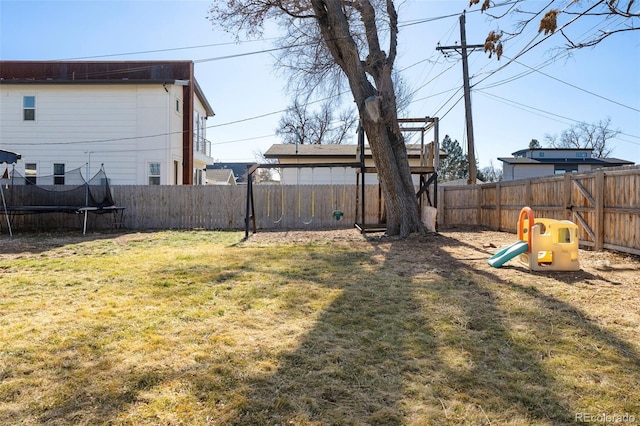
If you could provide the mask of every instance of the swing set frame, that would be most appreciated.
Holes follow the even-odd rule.
[[[285,169],[292,168],[297,169],[312,168],[336,168],[340,167],[361,169],[361,162],[337,162],[335,163],[306,163],[284,164],[262,163],[248,166],[247,171],[247,192],[246,205],[245,228],[245,238],[248,238],[249,234],[250,224],[252,225],[253,234],[257,232],[257,226],[255,218],[255,204],[253,188],[254,173],[259,169]]]
[[[375,166],[367,166],[365,160],[365,135],[363,127],[358,126],[358,153],[356,157],[358,161],[350,162],[318,163],[257,163],[247,167],[247,186],[245,228],[245,239],[249,237],[251,227],[253,233],[257,233],[254,193],[253,189],[254,173],[259,169],[279,169],[334,168],[356,169],[356,208],[354,225],[361,233],[372,232],[381,232],[386,230],[382,197],[379,197],[381,204],[378,209],[378,224],[365,224],[365,174],[370,173],[378,174]],[[438,131],[439,119],[435,117],[425,117],[423,118],[412,118],[398,119],[402,132],[420,132],[421,138],[420,165],[410,167],[412,175],[419,175],[419,189],[416,194],[421,212],[423,208],[423,198],[431,206],[437,208],[437,172],[439,160],[439,136]],[[434,141],[431,152],[429,153],[424,141],[426,132],[434,128]],[[433,193],[433,201],[429,195]],[[378,184],[379,192],[382,191]]]

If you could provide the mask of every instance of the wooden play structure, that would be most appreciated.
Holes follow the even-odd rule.
[[[361,125],[358,131],[358,151],[351,162],[316,163],[292,163],[288,164],[280,163],[254,164],[247,169],[247,188],[245,226],[245,238],[249,235],[251,228],[254,234],[257,230],[253,182],[255,172],[261,168],[265,169],[310,168],[313,174],[314,168],[348,168],[356,169],[356,193],[351,195],[355,198],[355,221],[354,226],[363,233],[370,232],[380,232],[386,230],[386,217],[381,187],[378,185],[377,223],[367,223],[365,211],[366,202],[365,197],[366,174],[377,174],[377,167],[372,163],[371,159],[367,160],[365,144],[365,133]],[[423,219],[427,226],[435,231],[437,206],[437,172],[439,160],[438,126],[439,122],[438,117],[425,117],[421,118],[407,118],[398,120],[402,132],[420,133],[420,165],[410,165],[411,174],[419,176],[418,187],[416,194]],[[335,220],[341,220],[344,214],[342,210],[334,208],[331,214]],[[425,133],[433,129],[434,133],[434,142],[425,144]],[[310,216],[312,221],[315,214],[314,191],[311,191],[311,199]],[[298,215],[300,218],[300,195],[298,191]],[[282,209],[284,215],[284,203],[281,199]],[[268,197],[267,206],[272,204]],[[302,220],[303,225],[310,223]]]

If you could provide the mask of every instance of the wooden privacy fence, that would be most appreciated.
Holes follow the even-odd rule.
[[[579,226],[580,245],[600,250],[604,248],[640,255],[640,166],[608,169],[584,173],[570,173],[556,176],[478,185],[450,187],[442,186],[438,187],[438,224],[443,225],[481,225],[497,230],[515,232],[520,209],[525,206],[532,207],[535,217],[571,220]]]
[[[114,198],[118,204],[126,207],[125,226],[132,229],[190,229],[194,228],[215,229],[245,229],[246,202],[247,190],[246,186],[211,186],[120,186],[112,187]],[[353,227],[355,221],[356,193],[356,185],[270,185],[260,184],[253,187],[254,195],[256,226],[263,230],[294,229],[320,229]],[[377,185],[366,185],[367,212],[371,215],[377,214]],[[334,211],[341,211],[340,221],[335,218]]]
[[[581,245],[598,249],[606,248],[640,255],[640,166],[622,169],[569,174],[533,179],[454,187],[438,186],[438,225],[477,225],[503,231],[515,232],[519,213],[523,206],[530,206],[537,217],[570,220],[578,224]],[[112,193],[117,205],[125,207],[123,226],[128,229],[244,229],[247,186],[212,186],[112,186]],[[268,185],[254,185],[255,216],[258,230],[351,228],[356,220],[357,185]],[[13,217],[12,224],[16,229],[25,228],[54,229],[67,228],[81,230],[82,220],[77,215],[61,214],[44,214]],[[377,185],[366,185],[366,223],[377,224],[382,208]],[[108,229],[114,224],[111,215],[90,215],[89,230]],[[334,211],[342,211],[341,220],[335,220]],[[5,229],[4,216],[0,221]]]
[[[122,223],[116,225],[135,230],[160,229],[244,229],[245,223],[247,186],[210,186],[112,186],[111,190],[116,204],[125,208]],[[260,230],[351,228],[355,224],[356,194],[361,190],[354,185],[260,185],[254,185],[254,196],[256,224]],[[82,219],[79,215],[57,213],[14,216],[10,221],[14,229],[82,229]],[[380,210],[378,185],[365,185],[366,223],[377,223]],[[113,228],[114,218],[110,215],[90,215],[88,227],[89,231]],[[19,205],[21,195],[17,191],[13,195],[14,204]],[[5,226],[4,212],[0,223]]]

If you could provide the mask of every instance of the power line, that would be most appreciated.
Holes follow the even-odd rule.
[[[269,134],[271,135],[266,135],[247,138],[232,140],[220,142],[212,142],[212,146],[215,145],[221,145],[234,143],[243,142],[254,140],[267,138],[277,136],[274,134]]]
[[[162,49],[104,55],[91,56],[72,59],[86,59],[115,56],[119,56],[139,54],[163,52],[169,51],[215,47],[236,44],[228,41],[228,43],[222,43]],[[231,55],[201,59],[193,62],[197,63],[228,59],[271,52],[284,49],[284,48],[278,48],[254,51]],[[287,110],[280,110],[229,122],[208,126],[208,128],[220,127],[249,121],[285,112]],[[154,135],[124,138],[119,138],[89,141],[64,142],[64,144],[77,143],[95,143],[148,138],[168,135],[173,133],[166,133]],[[430,22],[436,20],[459,16],[459,13],[430,18],[419,19],[402,23],[398,26],[410,26]],[[635,111],[640,111],[635,108],[627,106],[589,91],[570,84],[544,73],[540,73],[546,76],[592,95],[617,104]],[[515,60],[543,41],[542,40],[532,46],[528,45],[526,49],[517,54],[509,63],[514,62],[529,68],[534,72],[538,71]],[[446,72],[451,66],[414,91],[414,94]],[[438,110],[442,110],[453,98],[459,90],[459,88]],[[487,77],[483,79],[477,84],[481,83],[493,75],[498,71],[504,68],[503,66],[490,73]],[[405,68],[405,70],[419,64],[430,60],[425,59]],[[459,98],[454,104],[445,114],[449,113],[460,101]],[[264,41],[262,40],[251,40],[239,42],[241,43],[250,43],[258,41]],[[230,143],[235,141],[229,141],[215,144]],[[427,98],[422,98],[411,103],[426,99]],[[485,88],[495,87],[495,84],[487,87]],[[348,92],[341,92],[338,96]],[[308,104],[314,103],[320,101],[315,101]],[[449,92],[445,91],[438,94]],[[175,133],[183,133],[181,132],[172,132]],[[258,139],[263,137],[255,137]],[[515,1],[510,3],[516,3]],[[432,95],[431,97],[438,95]]]
[[[132,140],[153,138],[158,137],[162,137],[177,134],[183,134],[188,132],[184,129],[183,131],[179,131],[162,133],[150,135],[138,136],[124,137],[104,139],[91,140],[69,141],[48,141],[41,144],[46,145],[68,145],[81,144],[98,143],[102,143],[122,141]],[[32,146],[37,144],[29,143],[12,142],[12,145],[27,145]]]
[[[640,109],[632,107],[598,94],[594,92],[584,89],[578,86],[555,77],[543,72],[538,68],[534,68],[520,62],[513,58],[513,62],[531,70],[531,72],[536,72],[546,77],[578,90],[596,97],[606,101],[631,110],[636,112],[640,112]],[[484,88],[489,88],[496,87],[496,84]]]
[[[55,59],[59,61],[70,61],[94,59],[127,56],[188,50],[235,45],[268,41],[278,40],[278,37],[272,37],[268,38],[262,38],[258,40],[244,40],[231,42],[227,42],[199,45],[184,46],[168,48],[147,50],[106,54],[58,59]],[[195,63],[212,61],[272,52],[273,51],[286,49],[293,46],[283,47],[250,52],[241,54],[210,58],[194,61]],[[399,28],[422,24],[457,16],[459,13],[444,15],[435,17],[425,18],[401,22],[398,25]],[[309,45],[314,43],[306,43]]]
[[[187,50],[234,45],[275,40],[277,38],[265,38],[258,40],[245,40],[237,42],[229,42],[209,44],[202,45],[186,46],[179,47],[150,50],[130,52],[98,55],[81,57],[61,59],[61,61],[70,60],[80,60],[104,58],[112,57],[138,55],[153,53]]]
[[[492,72],[484,78],[475,84],[476,85],[481,83],[492,76],[497,72],[502,70],[512,63],[517,59],[530,51],[554,35],[560,32],[578,19],[580,15],[579,15],[565,24],[554,32],[547,35],[537,42],[534,43],[535,38],[537,38],[537,35],[523,48],[516,54],[514,58],[510,59],[507,63],[497,68]],[[600,1],[594,3],[594,5],[587,9],[584,13],[588,13],[601,3],[603,3]]]
[[[540,115],[549,118],[548,116],[560,118],[578,124],[590,124],[580,120],[554,113],[528,105],[523,104],[497,95],[486,92],[482,90],[476,90],[476,94],[477,93],[500,100],[504,103],[514,105],[520,109],[525,110],[529,110],[537,112],[539,116]],[[621,132],[618,134],[636,139],[640,139],[640,136],[628,134],[628,133]],[[640,142],[624,141],[636,145],[640,145]],[[558,120],[554,120],[566,124],[570,124],[565,122]]]

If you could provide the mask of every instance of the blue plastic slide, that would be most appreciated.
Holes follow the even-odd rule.
[[[502,266],[505,263],[515,257],[528,251],[528,243],[524,241],[518,241],[500,250],[495,254],[488,260],[489,265],[497,268]]]

